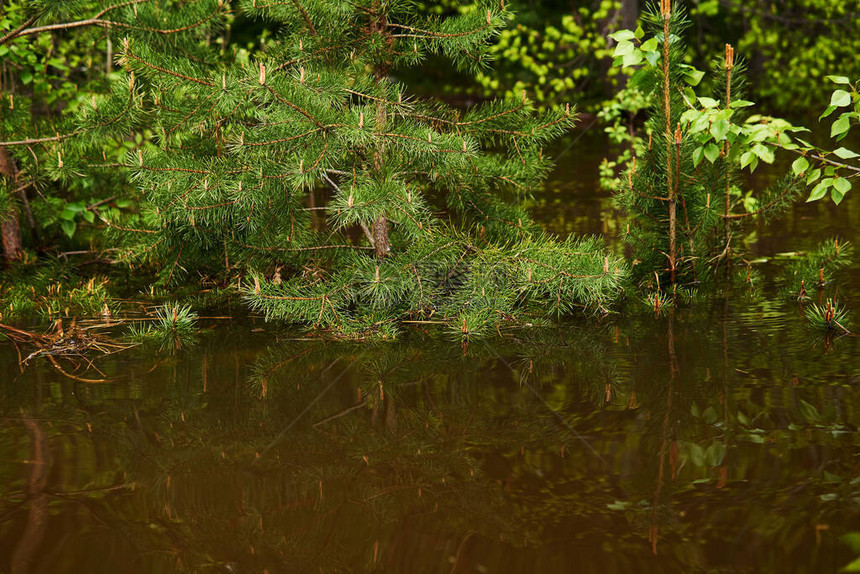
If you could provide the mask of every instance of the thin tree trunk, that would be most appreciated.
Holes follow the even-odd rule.
[[[387,217],[384,212],[372,223],[371,230],[374,242],[375,254],[378,259],[384,259],[390,250],[388,234],[388,222]],[[372,8],[376,18],[372,25],[372,29],[386,35],[387,22],[385,9],[380,2],[374,2]],[[375,128],[378,133],[385,133],[387,117],[385,103],[381,100],[376,100],[376,124]],[[380,175],[383,171],[383,165],[385,149],[380,136],[380,144],[374,152],[374,170]],[[385,81],[386,69],[376,68],[374,75],[374,82],[378,85]]]
[[[388,235],[388,221],[384,214],[379,216],[372,226],[372,234],[374,241],[375,254],[378,259],[384,258],[390,250]]]
[[[2,235],[2,242],[5,260],[7,264],[15,261],[21,259],[23,252],[23,245],[17,209],[13,208],[0,223],[0,235]],[[6,178],[11,182],[13,187],[17,187],[17,168],[13,159],[8,153],[5,148],[0,148],[0,174]]]
[[[730,217],[731,211],[731,181],[728,160],[730,149],[730,144],[727,139],[724,145],[724,160],[726,177],[725,186],[725,206],[724,210],[725,220],[725,250],[727,261],[730,257],[731,251],[731,221]],[[725,109],[728,110],[731,104],[731,94],[734,51],[732,45],[726,44],[725,68],[726,70],[726,84]]]
[[[669,252],[668,254],[670,277],[671,284],[675,283],[677,249],[676,245],[676,188],[673,184],[672,153],[673,136],[671,128],[670,79],[670,32],[669,25],[671,14],[671,7],[670,0],[662,0],[662,11],[664,35],[663,48],[663,102],[665,118],[666,156],[666,167],[669,220],[668,225]]]

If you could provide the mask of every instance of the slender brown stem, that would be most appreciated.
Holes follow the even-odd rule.
[[[0,47],[18,36],[38,19],[41,15],[41,13],[37,13],[28,19],[20,26],[16,29],[11,31],[5,35],[0,39]]]
[[[670,283],[675,284],[676,260],[677,253],[676,240],[676,216],[677,190],[673,182],[672,155],[672,146],[673,140],[671,126],[670,79],[670,28],[671,8],[669,0],[663,0],[662,6],[663,26],[664,35],[663,42],[663,103],[665,119],[666,154],[666,170],[669,218],[669,251],[668,255],[670,272]]]
[[[728,158],[730,150],[730,144],[728,138],[724,144],[724,148],[723,152],[724,156],[725,182],[725,196],[724,217],[725,229],[724,229],[726,248],[726,256],[729,257],[731,252],[731,177]],[[725,109],[729,109],[731,102],[731,94],[734,51],[732,45],[726,44],[725,66],[726,72],[726,96]]]

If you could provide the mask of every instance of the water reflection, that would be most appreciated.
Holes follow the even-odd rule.
[[[216,330],[190,351],[154,358],[143,352],[115,356],[103,368],[126,377],[111,385],[87,385],[66,379],[46,365],[34,365],[21,375],[12,349],[2,348],[2,420],[0,439],[0,555],[11,572],[169,572],[178,571],[285,572],[550,572],[835,571],[852,558],[836,539],[860,523],[860,486],[856,482],[858,437],[857,338],[844,338],[826,356],[790,314],[772,315],[765,304],[726,300],[670,312],[658,319],[646,313],[613,322],[520,332],[507,338],[461,346],[417,330],[398,343],[358,344],[297,340],[291,332],[251,333],[256,324],[239,323]]]

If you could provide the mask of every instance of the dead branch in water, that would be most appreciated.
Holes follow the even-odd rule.
[[[42,333],[24,330],[0,323],[0,329],[15,346],[18,353],[19,367],[22,371],[32,361],[40,357],[46,357],[55,369],[69,379],[86,383],[104,383],[115,379],[106,378],[87,355],[105,356],[129,349],[136,345],[131,345],[119,343],[91,328],[81,328],[73,318],[69,325],[64,325],[63,320],[59,318],[49,331]],[[91,369],[100,373],[101,378],[88,378],[75,373],[83,366],[83,375]],[[64,360],[74,367],[71,372],[63,367],[58,359]],[[21,351],[22,346],[36,348],[25,356]]]

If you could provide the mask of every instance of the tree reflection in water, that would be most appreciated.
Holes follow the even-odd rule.
[[[396,343],[352,343],[289,339],[289,333],[254,334],[246,323],[218,329],[193,348],[165,356],[152,372],[153,357],[141,350],[108,358],[107,372],[124,374],[117,384],[93,386],[65,379],[42,364],[19,374],[13,351],[0,350],[2,417],[0,434],[0,571],[25,572],[560,572],[833,571],[851,558],[836,540],[860,519],[857,444],[856,338],[843,340],[825,355],[811,351],[804,334],[784,328],[789,318],[761,304],[753,310],[722,301],[690,311],[678,308],[657,319],[647,315],[604,325],[529,330],[466,347],[415,330]]]

